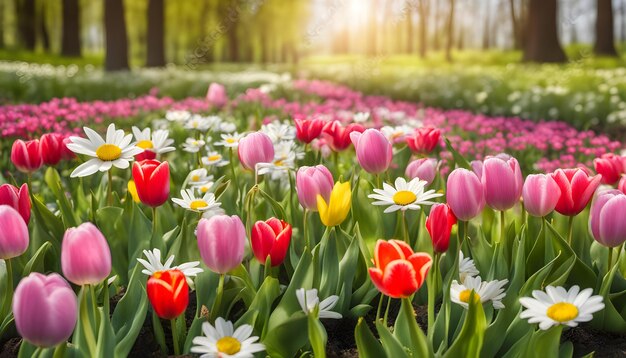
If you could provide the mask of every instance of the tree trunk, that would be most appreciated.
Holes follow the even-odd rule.
[[[600,55],[618,57],[615,47],[614,40],[613,13],[612,0],[597,0],[597,13],[595,31],[596,29],[596,35],[594,47],[594,53]]]
[[[482,49],[485,50],[489,49],[491,44],[490,37],[491,26],[490,24],[491,10],[490,1],[487,1],[487,4],[485,9],[486,13],[485,18],[485,22],[483,26],[483,28]]]
[[[446,56],[446,60],[451,63],[452,59],[452,53],[451,55],[453,45],[454,35],[454,20],[455,4],[455,0],[450,0],[449,3],[450,8],[449,10],[449,14],[447,28],[447,35],[446,52],[445,50]]]
[[[165,57],[164,34],[165,21],[164,12],[164,0],[149,0],[147,12],[148,19],[147,42],[147,58],[146,67],[161,67],[165,66]]]
[[[622,42],[626,41],[626,2],[622,2],[621,9],[621,40]]]
[[[27,50],[34,51],[36,43],[35,0],[15,0],[15,7],[19,39],[22,46]]]
[[[5,44],[4,37],[4,15],[5,3],[2,1],[0,1],[0,48],[4,48]]]
[[[414,36],[413,21],[413,14],[411,13],[412,7],[408,7],[407,11],[406,26],[407,26],[406,31],[407,38],[406,39],[406,53],[409,54],[413,53]]]
[[[428,28],[427,19],[428,13],[427,0],[419,0],[419,17],[420,27],[419,36],[420,38],[419,43],[420,41],[419,49],[420,57],[425,58],[427,54],[427,48]]]
[[[39,12],[36,20],[41,42],[42,49],[47,53],[50,49],[50,43],[48,30],[46,24],[46,3],[42,1],[39,8]]]
[[[514,0],[510,0],[509,2],[510,8],[510,12],[512,28],[513,38],[514,49],[518,50],[521,49],[520,32],[519,27],[519,23],[516,15],[515,6],[516,1]]]
[[[105,68],[106,71],[126,70],[129,69],[128,60],[128,43],[124,10],[123,0],[104,0],[104,14],[106,45]]]
[[[79,0],[63,0],[62,9],[62,32],[61,51],[61,55],[66,56],[72,56],[77,57],[81,56],[80,27],[80,11]]]
[[[433,48],[436,52],[440,49],[439,34],[439,20],[441,9],[440,10],[441,7],[440,2],[443,0],[435,0],[434,18],[433,35]]]
[[[378,0],[371,0],[372,2],[370,9],[370,22],[368,26],[369,30],[369,38],[367,44],[367,54],[370,56],[375,56],[377,53],[377,34],[378,30],[376,13],[379,9],[378,8]]]
[[[533,62],[550,62],[557,63],[566,61],[566,56],[559,42],[557,30],[557,0],[529,0],[528,19],[526,26],[527,39],[526,40],[524,54],[524,61]]]

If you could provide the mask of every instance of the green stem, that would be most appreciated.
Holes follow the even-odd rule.
[[[305,245],[305,250],[311,251],[310,243],[309,240],[309,236],[307,232],[307,227],[308,209],[304,209],[303,222],[303,233]]]
[[[157,208],[153,206],[152,211],[152,233],[153,237],[156,237],[157,230],[158,224]]]
[[[381,311],[382,309],[382,305],[384,297],[384,296],[381,292],[378,305],[376,317],[376,323],[380,318]]]
[[[87,289],[85,285],[81,289],[81,295],[82,301],[80,305],[80,319],[84,334],[91,357],[96,357],[96,342],[91,321],[89,318],[89,314],[87,306],[88,305],[87,298]]]
[[[401,216],[402,222],[403,236],[404,242],[410,245],[409,239],[408,228],[406,220],[406,211],[402,211]]]
[[[249,191],[246,196],[247,202],[248,200],[247,205],[246,211],[247,209],[246,222],[246,228],[249,235],[251,235],[252,221],[252,217],[254,206],[254,201],[256,193],[258,189],[258,184],[255,184]],[[244,202],[246,201],[245,199]]]
[[[199,151],[198,150],[197,155],[198,168],[202,168],[202,163],[201,152]]]
[[[506,231],[505,212],[506,211],[500,211],[501,227],[500,242],[503,242],[505,239]]]
[[[574,216],[570,216],[569,218],[568,227],[568,243],[571,248],[572,246],[573,228],[573,224]]]
[[[469,222],[467,221],[463,221],[463,236],[460,242],[460,248],[462,248],[462,245],[465,238],[468,238],[469,240],[469,235],[468,231],[469,229]]]
[[[220,308],[224,289],[224,284],[225,276],[224,274],[220,274],[218,286],[216,299],[214,304],[212,312],[210,312],[210,317],[211,317],[210,321],[214,323],[216,318],[217,318],[217,312]]]
[[[392,297],[390,295],[388,298],[386,307],[383,322],[386,327],[387,326],[389,311]]]
[[[612,247],[608,247],[608,257],[607,272],[611,272],[610,271],[612,267],[612,263],[613,249]]]
[[[381,178],[380,174],[376,174],[376,178],[377,188],[379,188],[380,189],[382,185],[381,182]]]
[[[238,181],[235,169],[234,158],[234,152],[232,147],[229,148],[230,158],[230,163],[232,179],[234,186],[235,184],[236,194],[236,201],[240,200],[239,199],[239,188]]]
[[[89,289],[90,296],[92,303],[93,324],[92,328],[93,326],[97,331],[98,323],[98,313],[96,297],[95,293],[95,289],[93,285],[87,285]]]
[[[431,336],[434,328],[435,318],[435,310],[436,296],[438,291],[437,286],[437,277],[439,269],[439,262],[440,254],[435,252],[433,266],[431,270],[430,270],[428,286],[428,306],[427,310],[428,318],[428,335]]]
[[[181,354],[178,339],[178,335],[176,327],[176,319],[172,319],[170,320],[172,335],[174,351],[174,354],[177,356]]]
[[[110,168],[107,173],[108,173],[108,181],[107,196],[107,200],[108,206],[112,206],[113,205],[112,188],[112,172]]]
[[[9,314],[12,310],[11,306],[14,289],[13,288],[13,275],[12,268],[11,259],[6,259],[5,261],[7,277],[7,283],[4,301],[1,312],[4,313],[0,319],[4,319],[5,316]]]

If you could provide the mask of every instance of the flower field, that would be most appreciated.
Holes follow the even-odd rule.
[[[6,352],[24,357],[103,357],[197,355],[204,357],[535,357],[538,351],[550,357],[582,356],[596,350],[600,354],[626,348],[626,221],[626,157],[622,157],[623,143],[567,123],[482,115],[463,110],[447,110],[370,95],[327,81],[295,80],[278,76],[258,78],[259,83],[211,84],[205,97],[171,98],[152,93],[131,98],[80,102],[71,98],[52,99],[38,104],[10,104],[0,107],[0,279],[0,339]]]

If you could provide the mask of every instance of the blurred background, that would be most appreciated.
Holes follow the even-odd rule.
[[[626,0],[176,0],[0,0],[0,103],[43,101],[55,97],[71,96],[82,100],[133,97],[153,91],[177,98],[203,95],[208,81],[217,80],[243,87],[273,79],[279,81],[296,77],[327,79],[347,84],[366,93],[383,94],[445,108],[462,108],[493,115],[510,115],[532,118],[565,119],[583,128],[626,123],[626,83],[622,57],[626,35]],[[133,75],[113,73],[129,69]]]

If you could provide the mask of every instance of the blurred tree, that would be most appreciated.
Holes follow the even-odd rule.
[[[124,7],[123,0],[104,0],[104,16],[106,44],[105,57],[105,69],[108,71],[125,70],[129,68],[128,61],[128,42],[124,12]]]
[[[5,3],[2,1],[0,1],[0,48],[5,48],[4,31],[4,23]]]
[[[519,25],[520,21],[516,12],[516,6],[517,0],[509,0],[509,4],[511,20],[512,28],[513,39],[514,49],[521,49],[520,27]]]
[[[50,41],[49,36],[48,29],[46,25],[46,4],[45,0],[41,0],[37,10],[36,19],[36,23],[41,43],[41,48],[47,53],[50,49]]]
[[[414,39],[414,32],[413,15],[412,11],[413,11],[414,6],[408,6],[407,10],[406,19],[406,44],[405,51],[408,55],[413,53]]]
[[[378,8],[380,4],[378,0],[365,0],[367,1],[371,1],[369,9],[369,18],[368,27],[369,31],[367,43],[367,54],[370,56],[375,56],[377,53],[377,31],[378,33],[377,14]]]
[[[35,49],[36,41],[36,34],[35,15],[36,9],[35,4],[35,0],[15,0],[14,7],[16,12],[17,26],[17,31],[19,39],[19,43],[26,49],[32,51]]]
[[[78,57],[81,56],[80,29],[80,9],[79,0],[63,0],[62,13],[62,30],[61,51],[61,55],[68,56],[74,56]]]
[[[565,62],[567,58],[559,42],[557,28],[557,0],[529,0],[528,19],[526,26],[526,32],[527,36],[525,44],[523,60],[530,62]]]
[[[491,20],[490,22],[491,14],[491,6],[490,1],[486,1],[485,4],[486,4],[484,12],[485,12],[485,21],[483,25],[482,48],[484,50],[488,50],[491,46]]]
[[[165,21],[164,10],[164,0],[149,0],[148,4],[147,17],[147,55],[146,66],[151,67],[161,67],[165,66],[165,57],[164,34]]]
[[[447,40],[445,52],[446,60],[450,63],[452,60],[452,55],[451,53],[454,40],[454,22],[455,4],[455,0],[449,0],[449,12],[447,28]]]
[[[428,15],[428,9],[429,7],[428,0],[419,0],[419,15],[420,31],[419,35],[420,37],[419,44],[419,49],[420,57],[425,58],[427,54],[428,25],[427,21]]]
[[[432,37],[433,35],[432,48],[436,51],[440,50],[439,32],[440,34],[439,27],[439,19],[441,15],[441,5],[442,0],[434,0],[435,6],[433,14],[433,28]]]
[[[594,53],[600,55],[617,57],[618,55],[614,43],[614,22],[612,0],[597,0],[597,11],[595,31],[596,31],[594,49]]]

